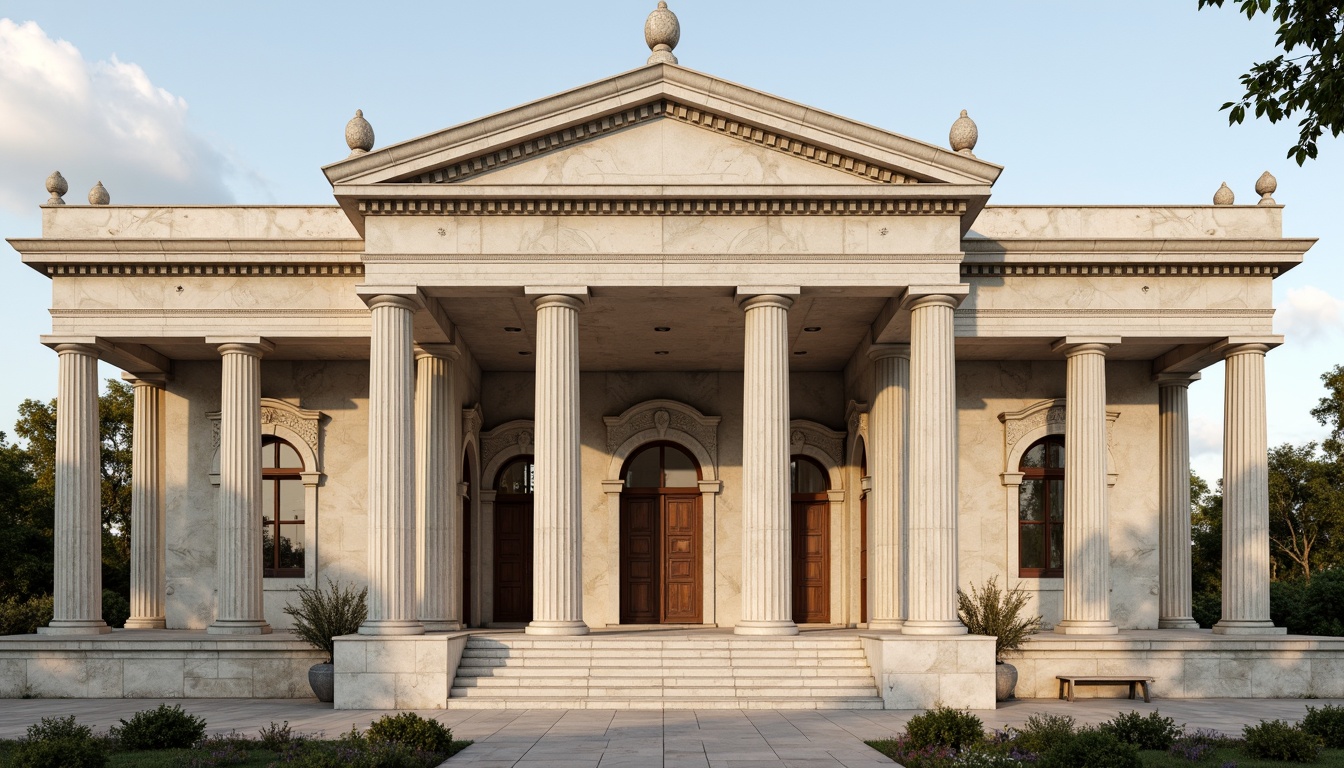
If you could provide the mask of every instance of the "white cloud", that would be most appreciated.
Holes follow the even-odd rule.
[[[84,204],[88,190],[101,179],[115,203],[219,203],[233,200],[226,178],[245,174],[225,154],[188,126],[186,101],[153,84],[141,66],[117,59],[88,62],[71,42],[51,39],[35,22],[19,23],[0,17],[0,133],[0,206],[27,215],[47,199],[43,181],[54,170],[60,170],[70,184],[66,202]]]
[[[1276,311],[1274,324],[1276,332],[1309,342],[1344,331],[1344,302],[1315,286],[1306,286],[1288,290],[1285,298]]]

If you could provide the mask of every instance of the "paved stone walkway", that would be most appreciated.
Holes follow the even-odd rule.
[[[456,737],[476,742],[445,766],[564,768],[605,768],[658,766],[664,768],[797,768],[823,766],[854,768],[894,764],[863,744],[863,740],[898,734],[915,711],[766,711],[454,710],[419,712],[450,725]],[[976,711],[988,728],[1019,724],[1035,712],[1071,714],[1078,722],[1095,724],[1130,709],[1145,712],[1157,709],[1192,728],[1212,728],[1231,734],[1262,719],[1300,719],[1307,705],[1344,704],[1344,700],[1253,700],[1229,699],[1133,701],[1121,699],[1087,699],[1071,703],[1043,699],[1010,701],[996,710]],[[270,722],[288,721],[296,731],[334,736],[355,725],[363,729],[383,711],[337,711],[311,700],[185,700],[166,700],[206,719],[211,732],[237,731],[249,735]],[[39,718],[72,714],[101,731],[136,711],[157,706],[160,700],[90,699],[0,700],[0,738],[15,738]]]

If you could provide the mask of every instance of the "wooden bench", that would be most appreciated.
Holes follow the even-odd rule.
[[[1117,675],[1085,675],[1069,676],[1059,675],[1059,698],[1073,702],[1075,687],[1081,685],[1128,685],[1129,691],[1128,699],[1135,699],[1136,693],[1136,686],[1142,686],[1144,702],[1150,702],[1150,684],[1155,678]]]

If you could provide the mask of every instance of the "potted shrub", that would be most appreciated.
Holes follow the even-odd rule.
[[[996,700],[1001,701],[1011,698],[1017,681],[1017,669],[1003,659],[1005,653],[1018,650],[1029,635],[1040,629],[1042,619],[1039,615],[1030,617],[1023,616],[1023,611],[1029,598],[1026,592],[1019,587],[1004,591],[997,585],[997,577],[991,577],[980,590],[972,584],[970,594],[958,590],[958,614],[970,633],[995,637],[996,683]]]
[[[344,586],[327,578],[327,589],[298,586],[298,605],[288,604],[283,611],[294,619],[293,632],[301,639],[325,653],[326,661],[312,666],[309,671],[309,683],[320,702],[331,703],[334,699],[334,637],[355,633],[367,616],[367,587],[356,594],[352,585]]]

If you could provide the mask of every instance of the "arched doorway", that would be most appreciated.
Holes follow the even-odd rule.
[[[797,624],[830,622],[830,507],[827,472],[813,459],[803,456],[793,456],[790,468],[792,511],[793,620]]]
[[[624,624],[702,623],[702,568],[700,467],[691,455],[675,444],[660,442],[647,445],[630,456],[622,470],[623,487],[620,505],[620,622]]]
[[[532,456],[519,456],[500,469],[495,481],[494,526],[494,621],[502,623],[530,622],[532,618],[533,580],[533,493],[534,465]]]

